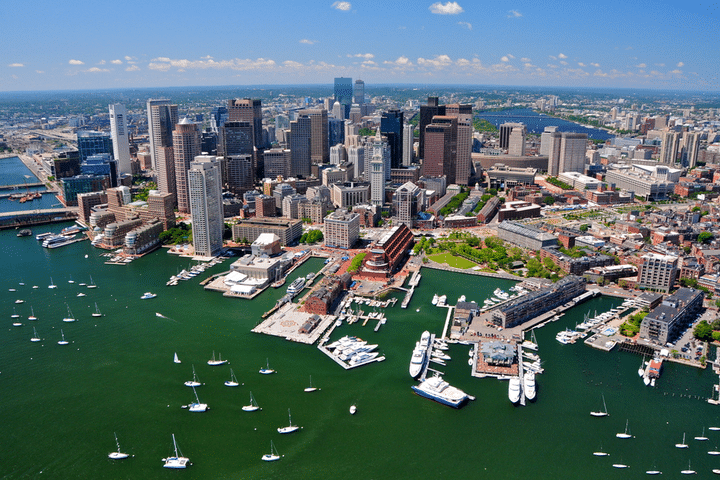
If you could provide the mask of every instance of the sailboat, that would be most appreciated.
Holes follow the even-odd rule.
[[[184,384],[189,387],[197,387],[202,385],[199,381],[194,368],[194,365],[192,365],[193,375],[193,379],[190,381],[186,381]]]
[[[59,346],[60,345],[67,345],[69,342],[65,340],[64,335],[64,333],[61,328],[61,334],[62,340],[57,342]]]
[[[312,381],[312,376],[310,376],[310,386],[305,388],[304,391],[305,392],[313,392],[319,390],[319,389],[313,386]]]
[[[598,417],[604,417],[609,415],[607,411],[606,402],[605,404],[604,394],[602,395],[603,405],[603,410],[601,411],[592,411],[590,412],[591,416]]]
[[[256,411],[259,410],[263,410],[258,405],[251,391],[250,394],[250,404],[242,407],[242,410],[248,412]]]
[[[42,340],[38,337],[35,327],[33,327],[33,333],[34,331],[33,337],[29,340],[32,342],[38,342]]]
[[[72,276],[70,276],[70,279],[68,281],[69,284],[73,284],[75,283],[73,279],[72,280]]]
[[[63,317],[63,322],[68,322],[66,323],[73,322],[76,320],[72,314],[69,305],[66,304],[68,312],[68,316],[64,318]]]
[[[289,426],[285,427],[281,427],[277,429],[278,432],[282,434],[287,434],[292,433],[300,429],[301,427],[292,424],[290,409],[288,409],[289,421]]]
[[[219,355],[219,359],[217,361],[215,358],[215,353],[213,350],[213,354],[211,359],[207,361],[207,364],[211,366],[216,366],[221,365],[227,363],[227,360],[222,360],[221,355]]]
[[[173,362],[177,364],[181,363],[181,362],[178,357],[177,353],[175,351],[174,358]]]
[[[603,451],[602,444],[601,442],[600,447],[599,451],[593,452],[594,457],[595,456],[609,456],[609,454],[608,453]]]
[[[237,387],[239,384],[235,375],[231,367],[230,372],[231,370],[231,376],[229,381],[224,381],[225,386],[232,387]]]
[[[47,287],[50,289],[54,289],[58,287],[53,283],[52,277],[50,277],[50,285]]]
[[[91,274],[90,276],[90,282],[91,283],[87,284],[87,288],[92,289],[94,289],[98,287],[94,284]]]
[[[95,312],[91,314],[91,316],[96,317],[101,317],[102,315],[96,302],[95,301],[95,305],[96,309]]]
[[[204,412],[208,410],[208,405],[200,402],[197,393],[195,389],[195,387],[192,387],[196,398],[196,402],[189,405],[188,408],[190,412]]]
[[[632,437],[628,432],[628,426],[629,420],[626,420],[626,425],[624,433],[617,433],[616,436],[617,438],[626,439],[632,438]]]
[[[266,367],[260,369],[259,372],[260,374],[264,374],[264,375],[276,373],[275,370],[271,369],[269,366],[269,359],[266,359]]]
[[[19,316],[21,315],[17,314],[15,307],[13,307],[13,314],[11,314],[11,318],[19,318]]]
[[[117,437],[116,432],[115,435],[115,439],[117,447],[117,451],[109,453],[108,456],[111,459],[123,459],[128,458],[129,455],[125,453],[122,453],[120,447]]]
[[[689,461],[687,470],[683,470],[682,469],[681,474],[688,475],[696,474],[697,473],[696,471],[691,469],[690,461]]]
[[[31,307],[31,315],[27,317],[29,321],[36,321],[37,319],[38,318],[34,315],[34,311],[32,305]]]
[[[180,451],[175,439],[174,434],[172,434],[173,441],[174,447],[174,456],[161,459],[165,462],[163,466],[165,468],[179,469],[183,469],[187,467],[190,463],[189,458],[180,456],[183,454]]]
[[[625,469],[629,468],[629,466],[625,464],[621,463],[615,463],[617,464],[612,464],[613,467],[619,469]]]
[[[698,436],[694,437],[695,440],[700,441],[706,441],[710,440],[705,435],[705,427],[703,427],[703,431],[701,436]]]
[[[683,433],[683,438],[682,443],[675,444],[675,447],[678,448],[683,449],[687,449],[688,447],[688,446],[685,442],[685,433]]]
[[[262,460],[265,461],[269,462],[278,460],[283,457],[279,455],[276,449],[272,440],[271,441],[271,452],[262,456]]]
[[[645,370],[644,366],[645,362],[644,356],[640,366],[638,370],[638,375],[643,378]]]

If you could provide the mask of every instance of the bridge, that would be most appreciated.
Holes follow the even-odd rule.
[[[24,188],[37,187],[41,187],[45,186],[45,184],[41,182],[36,182],[32,183],[28,183],[8,185],[0,185],[0,190],[18,190]]]
[[[0,213],[0,229],[17,228],[52,223],[76,220],[78,217],[78,207],[72,207],[70,208],[48,209],[39,209]]]

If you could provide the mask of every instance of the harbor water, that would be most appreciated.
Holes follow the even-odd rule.
[[[176,287],[165,286],[166,280],[191,263],[162,249],[124,266],[106,265],[102,252],[83,242],[52,250],[43,249],[33,237],[18,238],[11,230],[0,232],[5,271],[0,282],[0,415],[3,421],[0,449],[0,478],[40,479],[190,478],[195,479],[408,478],[577,479],[640,478],[652,467],[676,477],[690,464],[706,479],[720,462],[706,451],[719,449],[720,433],[706,428],[720,425],[720,407],[705,402],[717,377],[711,372],[667,363],[655,388],[645,387],[636,373],[642,358],[628,353],[595,351],[581,342],[563,346],[553,339],[558,331],[579,323],[588,311],[607,311],[620,301],[606,297],[589,300],[536,332],[545,374],[538,375],[538,400],[522,408],[507,401],[507,382],[470,377],[467,345],[451,345],[443,378],[477,398],[459,411],[414,395],[408,369],[412,349],[424,329],[440,335],[448,310],[430,305],[434,294],[445,294],[452,305],[460,295],[481,303],[496,289],[513,286],[511,281],[426,269],[408,309],[386,308],[387,323],[374,333],[375,321],[338,326],[331,339],[352,333],[376,345],[386,361],[346,371],[314,347],[249,332],[287,288],[269,289],[252,301],[231,299],[203,290],[198,281],[228,269],[231,259]],[[161,459],[172,453],[172,433],[193,465],[182,473],[163,470]],[[193,364],[202,386],[196,389],[200,401],[211,406],[207,413],[193,413],[181,408],[196,398],[184,382],[191,379]],[[322,259],[311,259],[290,276],[289,282],[323,266]],[[106,458],[116,448],[113,431],[130,459],[115,461]],[[273,464],[261,461],[272,441],[283,458]],[[279,435],[276,428],[288,425],[288,408],[300,432]],[[249,403],[251,390],[262,410],[248,414],[240,409]],[[588,412],[601,408],[604,394],[610,417],[594,418]],[[229,360],[229,365],[207,366],[213,352]],[[619,440],[614,435],[624,429],[627,419],[633,439]],[[231,367],[242,385],[228,388]],[[12,311],[18,311],[23,327],[12,327]],[[690,449],[675,449],[686,431]],[[268,361],[275,375],[257,373]],[[319,391],[304,393],[310,378]],[[139,299],[147,290],[158,295],[152,300]],[[615,470],[612,463],[626,463],[631,469]],[[78,321],[64,324],[69,309]],[[34,326],[42,342],[30,342]],[[704,429],[709,442],[694,441]],[[602,448],[610,457],[596,457],[591,454]],[[62,330],[70,345],[58,345]],[[91,317],[96,303],[103,317]],[[32,233],[65,227],[61,223]],[[349,415],[348,408],[357,404],[357,414]],[[82,287],[92,279],[97,289]],[[32,309],[38,321],[27,321]],[[182,364],[172,363],[176,352]]]
[[[0,171],[2,171],[2,175],[0,175],[0,185],[20,185],[17,189],[0,190],[0,195],[21,194],[34,191],[45,190],[45,187],[33,187],[27,188],[22,185],[29,183],[37,183],[38,179],[23,163],[19,157],[8,157],[6,158],[0,158]],[[54,194],[47,193],[42,195],[42,198],[21,203],[17,200],[12,200],[8,198],[0,198],[0,213],[25,211],[41,209],[61,208],[63,206]]]

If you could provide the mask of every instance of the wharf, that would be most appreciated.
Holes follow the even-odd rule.
[[[426,360],[421,372],[420,377],[419,376],[421,382],[425,381],[428,370],[430,370],[429,365],[433,347],[436,338],[435,334],[431,334],[430,339],[428,346],[426,350]]]
[[[385,360],[385,356],[379,356],[368,361],[357,364],[351,365],[344,362],[327,349],[325,345],[328,341],[332,333],[337,326],[337,322],[333,322],[329,329],[322,336],[318,344],[318,349],[346,370],[348,370],[376,362],[381,362]]]
[[[290,302],[285,304],[278,308],[275,312],[260,323],[250,331],[257,333],[261,333],[273,336],[282,337],[290,341],[308,344],[314,344],[330,326],[334,324],[336,317],[333,315],[317,315],[321,319],[315,328],[311,329],[309,333],[300,333],[300,329],[316,314],[305,313],[298,310],[298,305]]]
[[[526,401],[523,378],[524,377],[523,358],[523,353],[521,345],[517,345],[518,365],[518,376],[520,380],[522,386],[520,389],[520,405],[525,406]]]

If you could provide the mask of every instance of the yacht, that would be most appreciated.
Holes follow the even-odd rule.
[[[426,348],[430,345],[431,335],[428,331],[424,331],[421,336],[420,345]]]
[[[519,377],[511,377],[509,383],[508,392],[508,396],[509,400],[513,403],[518,403],[520,399],[521,393],[521,383]]]
[[[354,416],[357,411],[357,409],[356,405],[353,404],[349,409],[349,413]]]
[[[287,289],[287,293],[293,297],[302,291],[305,286],[306,281],[304,277],[299,277],[289,285]]]
[[[187,467],[190,463],[189,458],[181,456],[183,452],[180,452],[175,439],[174,434],[172,434],[173,441],[174,447],[174,456],[169,457],[161,459],[165,462],[163,466],[164,468],[179,469],[183,469]]]
[[[536,388],[535,373],[531,372],[525,372],[523,378],[523,386],[526,398],[532,402],[536,397]]]
[[[222,365],[227,363],[227,360],[223,360],[220,353],[219,358],[220,359],[215,360],[215,353],[213,350],[213,354],[211,359],[207,361],[207,364],[211,366],[217,366]]]
[[[250,404],[248,405],[242,406],[242,410],[248,412],[256,411],[259,410],[263,410],[258,405],[251,391],[250,393]]]
[[[33,337],[31,337],[30,341],[33,342],[38,342],[42,340],[38,337],[35,327],[33,327]]]
[[[675,444],[675,447],[681,449],[687,449],[688,447],[688,446],[685,442],[685,433],[683,433],[683,438],[682,443]]]
[[[266,359],[266,367],[261,368],[259,371],[260,374],[268,375],[269,374],[274,374],[275,372],[275,370],[271,369],[269,366],[269,359]]]
[[[602,395],[603,403],[603,410],[601,411],[592,411],[590,412],[591,416],[600,417],[608,416],[609,415],[607,411],[606,403],[605,402],[604,395]]]
[[[67,345],[69,342],[65,340],[64,333],[61,328],[61,341],[56,342],[60,345]]]
[[[470,397],[466,393],[459,389],[450,385],[442,379],[440,375],[436,374],[420,383],[419,385],[411,387],[416,394],[454,408],[458,408],[464,404]]]
[[[688,466],[689,467],[685,470],[683,470],[682,469],[681,474],[686,475],[693,475],[698,473],[696,471],[691,469],[690,460]]]
[[[150,292],[145,292],[141,297],[141,299],[151,299],[156,297],[157,295]]]
[[[71,322],[75,322],[76,319],[74,317],[70,309],[69,305],[66,304],[68,311],[67,317],[63,318],[63,322],[69,323]]]
[[[271,439],[271,450],[269,454],[265,454],[262,456],[262,460],[267,462],[276,461],[280,459],[282,457],[278,454],[277,450],[274,445],[273,441]]]
[[[288,409],[289,421],[289,426],[285,427],[278,427],[277,431],[282,434],[287,434],[292,433],[300,429],[301,427],[292,424],[291,414],[290,413],[290,409]]]
[[[446,305],[447,297],[446,295],[441,295],[438,300],[437,305],[441,307]]]
[[[433,297],[432,302],[431,300],[432,305],[437,305],[437,304],[439,300],[439,297],[436,293]]]
[[[207,404],[201,403],[200,403],[195,387],[193,387],[193,391],[195,395],[197,401],[188,405],[188,408],[190,412],[205,412],[209,409]]]
[[[355,354],[350,358],[348,363],[352,366],[356,366],[367,363],[375,359],[379,354],[378,352],[360,352]]]
[[[240,384],[239,383],[231,367],[230,372],[231,370],[231,375],[230,380],[224,382],[224,385],[230,387],[236,387]]]

